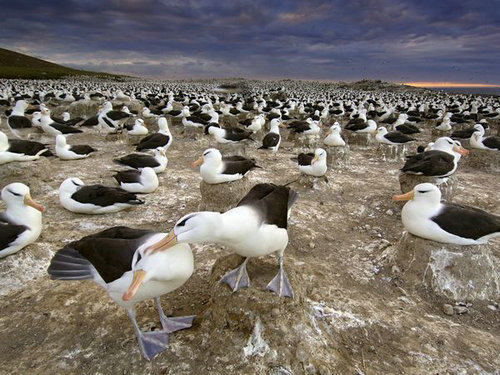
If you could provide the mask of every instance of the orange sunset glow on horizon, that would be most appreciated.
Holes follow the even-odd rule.
[[[492,84],[470,83],[443,82],[407,82],[402,84],[404,85],[418,87],[432,88],[447,87],[491,87],[493,88],[500,87],[500,85]]]

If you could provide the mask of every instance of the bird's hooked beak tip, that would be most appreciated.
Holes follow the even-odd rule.
[[[203,162],[203,158],[199,157],[201,158],[199,158],[195,161],[191,163],[191,167],[194,168],[202,164]]]
[[[122,297],[123,301],[130,301],[135,295],[143,282],[146,275],[146,271],[142,270],[135,270],[133,273],[133,278],[131,283],[129,287],[123,295]]]
[[[44,206],[34,201],[28,193],[24,198],[24,204],[33,208],[41,212],[45,211],[44,210]]]
[[[155,253],[155,252],[168,249],[174,246],[178,243],[177,238],[173,230],[168,233],[169,234],[159,241],[154,244],[148,247],[145,251],[145,253],[152,252],[150,253]]]
[[[469,154],[469,150],[466,149],[462,147],[454,146],[453,149],[453,151],[458,152],[460,155],[465,156]]]
[[[393,201],[405,201],[412,200],[414,197],[414,192],[413,190],[404,194],[398,195],[394,195],[392,198]]]

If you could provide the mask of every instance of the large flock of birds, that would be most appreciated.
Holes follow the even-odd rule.
[[[436,184],[448,178],[456,171],[460,157],[467,154],[459,140],[470,139],[470,147],[499,152],[500,139],[493,135],[487,136],[492,124],[500,121],[500,98],[492,96],[450,95],[409,90],[384,90],[362,91],[323,84],[289,81],[280,86],[272,82],[247,82],[232,86],[210,81],[153,82],[131,81],[126,83],[64,80],[60,81],[0,81],[0,108],[3,116],[0,134],[0,164],[28,162],[44,157],[57,157],[65,161],[91,157],[96,150],[92,145],[71,144],[71,134],[91,132],[105,136],[118,133],[138,138],[134,152],[122,157],[111,155],[110,161],[128,168],[115,174],[116,186],[88,185],[75,176],[64,179],[59,189],[60,204],[69,211],[81,214],[108,214],[145,203],[137,194],[153,193],[160,186],[157,174],[165,172],[168,164],[167,153],[173,141],[170,126],[183,127],[186,134],[213,138],[218,145],[255,145],[262,152],[278,154],[284,131],[311,148],[294,159],[301,174],[321,179],[328,171],[327,154],[348,147],[344,133],[369,139],[396,148],[415,141],[423,127],[433,127],[443,135],[428,145],[420,145],[416,154],[407,155],[401,173],[434,177],[436,182],[418,184],[408,193],[394,196],[393,200],[408,200],[402,211],[403,226],[412,234],[435,241],[462,245],[483,243],[500,234],[500,217],[475,208],[441,202],[441,193]],[[293,291],[283,267],[283,255],[288,243],[287,221],[298,194],[289,186],[262,183],[253,186],[235,207],[225,212],[194,212],[180,218],[168,234],[125,227],[113,227],[67,244],[54,255],[48,270],[51,278],[61,280],[92,280],[101,285],[115,302],[126,310],[134,326],[142,354],[149,360],[168,347],[169,333],[191,327],[194,316],[166,317],[161,306],[159,297],[182,286],[193,273],[194,265],[190,243],[216,243],[225,245],[246,259],[239,267],[221,278],[234,292],[251,284],[246,268],[248,258],[278,254],[279,271],[266,287],[281,297],[293,297]],[[42,206],[32,199],[29,187],[19,181],[3,187],[1,197],[7,209],[0,215],[0,258],[11,255],[37,240],[42,230]],[[258,167],[258,161],[239,155],[223,155],[217,147],[200,151],[200,158],[191,165],[200,167],[201,179],[208,184],[230,184]],[[136,322],[133,305],[150,297],[155,299],[163,330],[143,333]],[[98,111],[86,117],[72,118],[70,114],[76,105],[97,105]],[[53,142],[42,143],[31,140],[30,134],[42,133]],[[151,134],[144,121],[157,123],[158,131]],[[127,107],[128,102],[141,109],[134,112]],[[61,117],[52,116],[55,108],[62,113]]]

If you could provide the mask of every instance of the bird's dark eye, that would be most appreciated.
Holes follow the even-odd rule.
[[[421,194],[429,192],[429,190],[423,190],[425,191],[419,190],[418,193],[423,193]]]
[[[186,222],[195,215],[190,215],[185,218],[180,222],[175,225],[178,227],[180,227],[185,226]]]
[[[10,193],[16,196],[21,196],[21,194],[13,192],[14,191],[8,190]]]
[[[203,156],[209,155],[208,154],[212,151],[208,151],[204,153]]]
[[[73,180],[71,180],[74,185],[77,186],[81,186],[81,185]]]

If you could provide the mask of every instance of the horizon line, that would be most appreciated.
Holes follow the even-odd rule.
[[[435,88],[444,87],[442,88],[451,87],[466,87],[477,88],[481,87],[486,88],[500,88],[500,85],[494,84],[471,83],[444,82],[427,82],[408,82],[402,83],[403,85],[417,87],[431,88],[431,87]]]

